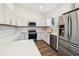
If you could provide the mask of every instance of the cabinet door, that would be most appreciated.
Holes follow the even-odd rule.
[[[41,20],[37,22],[38,26],[47,26],[46,21],[47,20],[41,19],[43,20],[38,19]]]
[[[5,24],[10,24],[10,12],[9,8],[5,5]]]
[[[40,40],[44,40],[45,39],[45,35],[43,33],[39,32],[37,32],[37,39]]]
[[[37,32],[37,40],[38,40],[42,39],[40,35],[41,34]]]
[[[68,41],[68,24],[69,14],[65,14],[67,15],[64,15],[64,19],[65,25],[65,34],[64,35],[65,39],[64,40]]]
[[[55,48],[56,50],[57,48],[57,36],[53,35],[50,35],[50,43],[51,47]]]
[[[49,38],[50,40],[49,35],[49,34],[41,32],[37,32],[37,39],[39,40],[43,40],[47,43],[49,44],[50,43]]]
[[[23,26],[27,26],[28,24],[27,19],[21,18],[21,22],[22,20],[21,25]]]
[[[0,24],[4,24],[4,4],[0,4]]]
[[[58,20],[58,25],[64,25],[65,24],[64,19],[63,15],[62,17],[61,15]]]
[[[12,21],[12,25],[17,25],[18,24],[17,19],[17,17],[12,13],[11,19]]]
[[[78,30],[77,35],[77,43],[79,43],[79,10],[77,11],[78,19],[78,27],[77,32]]]
[[[17,21],[19,27],[20,26],[22,25],[22,19],[19,17],[17,17]]]
[[[49,33],[44,33],[43,36],[45,35],[44,41],[49,44],[50,44],[50,38]]]

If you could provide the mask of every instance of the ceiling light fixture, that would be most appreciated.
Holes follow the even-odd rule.
[[[42,9],[44,7],[40,5],[40,9]]]

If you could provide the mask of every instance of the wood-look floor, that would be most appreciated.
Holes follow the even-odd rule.
[[[46,42],[42,40],[39,40],[35,42],[37,47],[39,50],[42,56],[57,56],[57,51],[50,47]]]

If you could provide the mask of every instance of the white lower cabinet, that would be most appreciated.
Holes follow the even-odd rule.
[[[50,37],[48,32],[47,34],[46,32],[44,41],[48,44],[50,44]]]
[[[41,35],[42,34],[37,32],[37,40],[42,40]]]
[[[50,44],[50,41],[49,34],[47,33],[40,32],[42,33],[37,32],[37,40],[43,40],[48,44]]]
[[[41,40],[45,39],[45,34],[40,32],[37,32],[37,40]]]

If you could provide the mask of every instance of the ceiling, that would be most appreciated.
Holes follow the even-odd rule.
[[[44,14],[56,9],[58,7],[62,5],[62,3],[19,3],[19,5],[21,5],[34,11]]]

